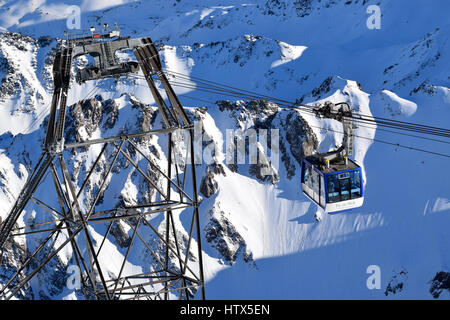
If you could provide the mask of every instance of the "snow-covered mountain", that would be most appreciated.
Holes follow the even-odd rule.
[[[246,2],[232,0],[70,1],[44,1],[10,0],[0,2],[0,71],[2,80],[0,98],[0,219],[6,216],[40,153],[48,117],[53,85],[51,70],[55,52],[64,40],[68,6],[81,6],[81,28],[117,22],[123,34],[134,37],[149,36],[160,46],[163,63],[167,69],[192,76],[191,83],[198,77],[287,100],[305,103],[347,101],[355,111],[365,114],[446,128],[450,125],[450,3],[445,0],[299,0],[253,0]],[[449,143],[414,138],[360,125],[356,132],[354,158],[364,168],[365,202],[363,207],[332,215],[325,214],[302,194],[300,188],[300,160],[314,148],[325,152],[341,142],[341,124],[332,120],[319,120],[308,114],[285,109],[273,102],[244,100],[181,87],[174,87],[190,117],[202,123],[204,143],[215,145],[214,163],[198,165],[203,252],[207,299],[364,299],[449,298],[450,260],[450,205],[449,158],[377,142],[381,140],[449,155]],[[139,79],[98,80],[81,86],[72,80],[68,98],[67,142],[156,127],[162,121],[144,81]],[[279,165],[268,175],[261,174],[261,167],[249,164],[228,165],[224,156],[227,130],[279,129]],[[61,252],[57,266],[52,265],[40,273],[26,298],[76,299],[75,293],[65,287],[65,269],[70,259],[70,252]],[[119,163],[117,179],[102,197],[110,203],[136,203],[139,196],[150,197],[151,190],[123,163]],[[112,271],[124,253],[119,249],[131,236],[130,224],[116,225],[107,249]],[[69,157],[74,182],[81,180],[98,150],[87,149]],[[154,137],[143,145],[148,155],[161,164],[166,163],[165,140]],[[367,29],[367,6],[377,4],[381,11],[381,29]],[[381,289],[369,290],[366,285],[370,265],[379,265],[381,272]],[[153,261],[143,261],[137,252],[126,268],[144,269]],[[176,213],[177,233],[187,235],[181,212]],[[8,259],[10,270],[23,256],[16,252]],[[29,250],[37,244],[31,235],[23,245]],[[9,270],[0,270],[0,283],[4,280]],[[34,219],[36,213],[28,212],[23,219]],[[104,164],[98,174],[104,174]]]

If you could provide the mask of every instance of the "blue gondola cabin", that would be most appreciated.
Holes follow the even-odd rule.
[[[362,173],[360,167],[353,161],[348,158],[345,164],[341,161],[334,164],[330,163],[328,166],[322,165],[318,158],[314,156],[302,158],[301,181],[302,191],[306,196],[329,213],[341,211],[362,206],[364,201]]]

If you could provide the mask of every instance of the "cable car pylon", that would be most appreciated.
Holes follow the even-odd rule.
[[[43,152],[7,216],[0,226],[0,299],[28,299],[38,296],[37,288],[31,281],[47,266],[67,267],[60,264],[59,254],[70,252],[69,262],[79,269],[81,286],[78,292],[86,299],[192,299],[197,292],[200,299],[205,298],[201,241],[194,156],[194,127],[163,72],[158,52],[150,38],[120,37],[120,29],[102,34],[87,33],[76,37],[67,36],[67,43],[56,55],[53,67],[54,89]],[[94,64],[78,71],[75,76],[78,83],[106,78],[118,78],[142,70],[164,123],[162,128],[136,132],[110,137],[65,143],[66,106],[73,62],[75,58],[90,54],[94,59]],[[102,199],[121,162],[126,164],[121,170],[132,170],[143,182],[147,196],[140,198],[140,202],[132,205],[123,203],[108,206]],[[80,181],[76,181],[67,159],[80,148],[86,149],[99,144],[95,160]],[[140,143],[153,134],[167,139],[167,168],[160,167]],[[105,245],[114,241],[113,230],[121,222],[130,230],[122,235],[128,239],[117,250],[121,255],[120,264],[112,269]],[[115,54],[118,50],[132,50],[137,61],[119,62]],[[175,214],[182,212],[188,222],[187,233],[182,235],[176,224]],[[169,104],[162,98],[154,82],[156,78],[160,81],[167,95]],[[132,255],[138,255],[145,266],[133,266]],[[187,139],[174,140],[175,132],[186,135]],[[174,154],[174,148],[184,143],[184,148],[177,148],[177,153],[184,149],[185,155]],[[99,175],[100,163],[105,163],[105,171]],[[28,239],[31,235],[33,245],[27,248]],[[28,219],[31,212],[35,213],[33,219]],[[44,195],[45,201],[38,198]]]

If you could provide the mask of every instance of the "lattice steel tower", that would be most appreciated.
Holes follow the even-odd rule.
[[[66,38],[67,42],[56,54],[53,67],[54,89],[43,152],[11,210],[0,226],[0,271],[0,299],[22,298],[29,297],[33,287],[30,282],[48,265],[53,269],[67,267],[61,261],[63,256],[80,271],[81,287],[77,293],[89,299],[190,299],[196,292],[201,299],[205,298],[202,261],[202,255],[194,158],[193,125],[179,101],[163,71],[158,51],[150,38],[137,38],[121,37],[118,29],[108,32]],[[76,80],[80,83],[93,80],[134,74],[141,70],[146,80],[164,123],[162,128],[103,138],[65,143],[66,106],[72,67],[75,58],[89,54],[94,60],[94,64],[76,72]],[[119,163],[124,163],[144,180],[151,195],[150,199],[133,205],[106,204],[103,197],[108,189],[113,176],[119,174],[116,169]],[[141,141],[155,135],[167,138],[167,167],[160,167],[152,157],[140,147]],[[106,247],[111,242],[111,233],[119,222],[125,223],[129,237],[120,250],[120,262],[114,271]],[[78,183],[73,177],[73,170],[66,160],[78,150],[92,150],[95,154],[95,159]],[[129,255],[137,246],[143,261],[149,261],[146,266],[135,269]],[[119,62],[115,53],[120,50],[132,50],[137,61]],[[182,211],[187,232],[180,234],[173,213]],[[162,97],[155,84],[157,78],[166,92],[168,103]],[[44,201],[38,198],[42,192],[52,196],[53,201]],[[27,247],[27,239],[30,235],[34,238],[33,247]],[[35,213],[33,220],[23,218],[33,209]],[[104,171],[99,173],[99,163],[104,163]],[[174,136],[186,138],[175,140]]]

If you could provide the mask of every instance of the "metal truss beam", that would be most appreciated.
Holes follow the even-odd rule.
[[[22,298],[34,290],[30,280],[41,275],[49,263],[56,262],[61,265],[60,253],[63,249],[72,253],[71,261],[81,270],[82,293],[85,299],[189,299],[199,290],[201,299],[205,298],[196,178],[194,161],[193,126],[163,72],[158,52],[150,38],[129,39],[120,38],[108,44],[96,45],[94,39],[73,39],[56,54],[53,67],[54,89],[45,139],[43,145],[43,152],[8,215],[0,226],[0,268],[14,270],[9,278],[0,285],[0,299]],[[164,128],[65,144],[64,139],[67,103],[73,59],[84,54],[98,54],[98,49],[106,46],[112,50],[108,55],[109,62],[116,49],[132,49],[164,122]],[[111,184],[120,158],[127,164],[125,169],[131,170],[145,182],[151,192],[151,201],[107,208],[102,203],[102,210],[98,210],[100,201]],[[104,144],[82,181],[77,181],[71,176],[69,154],[96,144]],[[168,139],[167,168],[162,168],[143,150],[138,140],[153,135],[166,135]],[[114,225],[128,225],[131,235],[118,251],[122,256],[120,267],[115,273],[108,268],[106,246],[114,243]],[[174,142],[172,132],[183,130],[188,133],[184,166],[180,168],[173,153]],[[142,261],[151,262],[146,272],[130,273],[131,255],[136,246],[148,254]],[[188,233],[178,229],[174,216],[184,210],[192,214]],[[37,244],[33,251],[20,244],[31,235]],[[20,217],[32,209],[36,211],[35,222],[29,223]],[[166,93],[168,104],[162,97],[152,77],[157,76]],[[16,251],[24,255],[22,261],[10,260]],[[154,225],[156,216],[162,216],[164,225]],[[45,199],[38,194],[41,186],[45,186]],[[96,175],[101,163],[105,169],[100,176]],[[192,185],[186,189],[189,173]],[[44,183],[49,173],[51,177],[51,183]],[[191,165],[190,173],[187,166],[189,158]],[[194,242],[197,246],[197,253],[193,251]],[[102,42],[109,37],[101,37]],[[86,197],[87,192],[94,192]],[[96,186],[95,193],[91,187]]]

